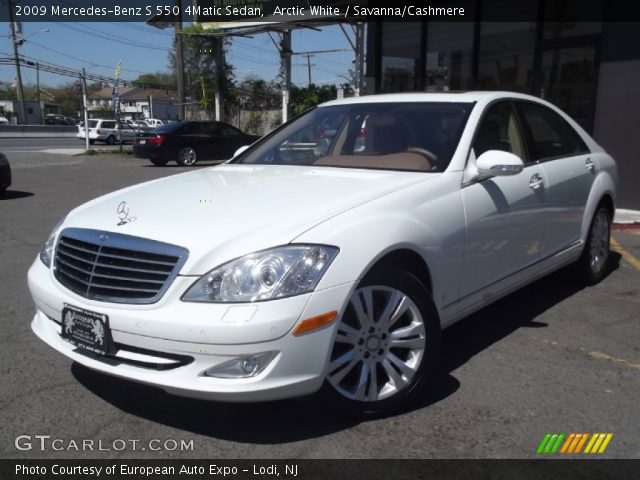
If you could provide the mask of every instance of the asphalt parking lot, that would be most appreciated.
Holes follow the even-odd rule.
[[[640,294],[640,236],[631,232],[614,232],[620,253],[614,253],[610,274],[601,284],[586,289],[574,282],[569,271],[555,273],[456,324],[444,333],[444,359],[429,391],[400,414],[383,418],[362,418],[340,412],[321,395],[307,399],[248,405],[215,403],[185,399],[93,372],[68,360],[37,339],[29,327],[35,311],[26,286],[26,273],[54,224],[73,207],[113,189],[184,171],[176,167],[157,168],[144,161],[116,156],[92,157],[41,154],[12,159],[13,186],[0,203],[0,269],[3,273],[0,301],[0,367],[2,373],[0,395],[0,455],[4,458],[173,458],[535,458],[538,445],[547,432],[613,432],[613,438],[601,458],[640,458]],[[35,441],[31,450],[17,450],[15,440],[18,435],[49,435],[67,442],[91,439],[109,448],[116,439],[137,439],[144,446],[152,439],[192,442],[193,450],[135,450],[131,448],[88,451],[41,449]]]

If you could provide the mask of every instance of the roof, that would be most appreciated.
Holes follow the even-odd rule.
[[[154,100],[171,100],[176,98],[175,92],[161,89],[153,88],[131,87],[127,87],[127,92],[123,93],[121,89],[120,94],[120,100],[147,100],[148,96],[152,96]]]
[[[504,97],[515,98],[528,98],[533,99],[534,97],[513,92],[503,91],[462,91],[460,92],[422,92],[400,93],[368,95],[359,97],[352,97],[326,102],[322,106],[364,103],[421,102],[445,102],[468,103],[477,102],[481,100],[490,100]]]
[[[105,87],[97,91],[88,93],[87,97],[90,99],[112,99],[113,87],[109,86],[110,87]],[[121,97],[127,92],[133,89],[135,87],[128,87],[120,86],[119,89],[119,93]]]

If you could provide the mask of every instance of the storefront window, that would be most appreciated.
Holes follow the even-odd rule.
[[[519,22],[507,22],[483,21],[480,25],[480,36],[477,87],[483,90],[506,90],[530,93],[533,85],[533,68],[536,25],[535,21]],[[499,18],[536,18],[538,9],[538,2],[534,0],[519,2],[514,2],[510,0],[494,0],[482,4],[481,18],[489,20]]]
[[[544,40],[552,40],[601,33],[602,29],[602,22],[598,21],[557,21],[564,18],[593,20],[602,17],[604,13],[604,0],[593,0],[586,2],[579,0],[557,0],[545,2],[544,9],[545,23],[544,21],[543,36]]]
[[[381,88],[383,92],[415,91],[418,86],[419,76],[417,75],[420,56],[422,24],[418,22],[409,23],[395,22],[384,22],[382,28],[382,54],[381,69],[382,77]]]
[[[480,45],[478,67],[478,87],[483,90],[504,90],[530,93],[532,89],[533,77],[533,64],[535,37],[535,22],[483,22],[481,26]]]
[[[429,22],[427,26],[427,43],[425,86],[427,91],[467,90],[473,88],[472,67],[474,28],[473,22]]]

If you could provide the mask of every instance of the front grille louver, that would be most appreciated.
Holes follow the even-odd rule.
[[[54,263],[54,275],[61,284],[83,297],[95,300],[119,303],[131,303],[146,304],[158,301],[175,278],[188,257],[188,250],[177,246],[137,237],[116,233],[85,229],[69,228],[62,231],[58,240]]]

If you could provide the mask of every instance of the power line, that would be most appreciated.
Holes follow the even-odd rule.
[[[159,51],[170,51],[171,49],[163,47],[154,46],[149,44],[144,44],[132,40],[128,40],[118,36],[102,32],[98,30],[87,30],[76,25],[70,25],[62,22],[57,24],[58,25],[68,29],[73,30],[86,35],[129,46],[154,50]]]
[[[51,48],[40,44],[31,40],[29,42],[39,47],[57,54],[63,56],[88,64],[94,67],[106,68],[113,69],[114,66],[99,64],[94,63],[88,60],[77,57],[71,55]],[[122,68],[122,70],[143,74],[148,72],[146,72],[130,69]]]

